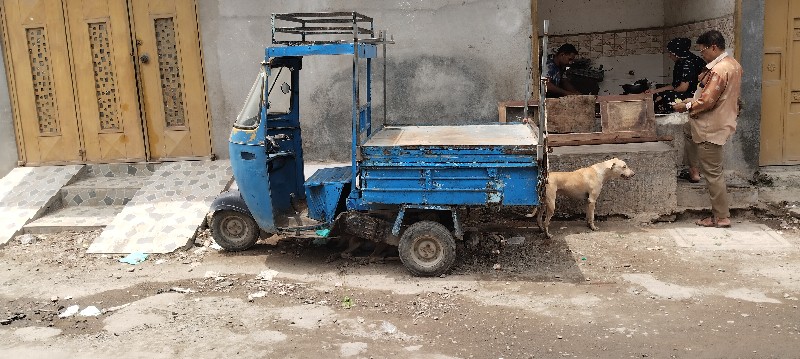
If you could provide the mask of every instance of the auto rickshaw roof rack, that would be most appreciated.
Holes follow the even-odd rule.
[[[314,44],[335,44],[355,42],[374,42],[375,34],[373,18],[364,15],[356,12],[318,12],[316,13],[277,13],[272,15],[272,43],[292,46]]]

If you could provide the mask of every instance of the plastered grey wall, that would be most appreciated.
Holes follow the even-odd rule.
[[[220,157],[228,157],[227,140],[231,125],[241,106],[263,59],[264,47],[270,44],[270,13],[279,12],[356,11],[374,17],[376,29],[386,29],[397,43],[389,47],[387,81],[388,122],[396,124],[459,124],[497,122],[497,102],[523,98],[527,76],[530,24],[530,0],[435,0],[422,2],[348,1],[266,1],[250,0],[228,1],[200,0],[198,10],[212,122],[213,147]],[[352,57],[319,56],[305,58],[301,75],[301,124],[303,129],[305,157],[310,160],[348,160],[350,155],[351,84]],[[383,87],[381,60],[376,62],[376,75],[374,79],[373,118],[382,122],[383,102],[378,90]]]
[[[677,207],[674,149],[669,144],[660,142],[644,143],[614,144],[583,146],[573,146],[555,147],[550,157],[550,170],[568,172],[616,157],[622,159],[635,172],[635,176],[628,180],[619,178],[611,179],[603,185],[601,193],[597,200],[596,215],[618,214],[633,217],[644,213],[659,214],[668,214],[674,211]],[[559,196],[557,199],[556,212],[569,214],[585,213],[586,199],[577,200]]]
[[[8,85],[7,81],[0,81],[0,179],[13,169],[17,165],[18,155],[15,137],[14,123],[10,100]],[[5,62],[4,56],[0,56],[0,79],[6,79]],[[2,43],[0,43],[0,54],[3,53]]]
[[[742,89],[741,97],[743,104],[737,125],[737,129],[725,153],[726,164],[730,164],[729,168],[748,175],[758,169],[759,161],[761,109],[761,87],[762,75],[764,16],[764,1],[742,1],[741,38],[742,49],[741,64],[743,68]]]
[[[552,34],[569,34],[599,32],[603,32],[624,29],[633,29],[659,27],[663,25],[664,19],[664,0],[538,0],[538,13],[539,19],[551,19],[550,30]]]
[[[664,25],[667,26],[694,22],[726,16],[734,13],[735,7],[735,0],[664,0]],[[762,2],[760,1],[749,1],[745,0],[744,2]]]

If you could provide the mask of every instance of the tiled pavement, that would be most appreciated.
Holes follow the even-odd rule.
[[[134,252],[157,253],[167,253],[187,246],[194,237],[198,228],[202,223],[212,201],[233,180],[229,161],[194,161],[186,162],[163,163],[146,181],[144,185],[88,249],[88,253],[129,253]]]
[[[60,189],[76,176],[84,165],[68,165],[66,166],[25,167],[16,168],[0,180],[0,246],[5,244],[21,230],[24,225],[42,213],[48,205],[57,200]]]

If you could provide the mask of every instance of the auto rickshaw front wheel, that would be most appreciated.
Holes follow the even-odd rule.
[[[240,251],[245,250],[254,245],[258,241],[260,230],[255,221],[250,215],[232,210],[221,210],[216,212],[212,216],[211,223],[212,235],[217,244],[228,251]]]
[[[454,238],[448,229],[442,224],[431,221],[420,221],[410,226],[401,237],[398,246],[399,257],[406,268],[413,274],[417,276],[438,276],[446,272],[453,265],[456,255],[456,247]]]

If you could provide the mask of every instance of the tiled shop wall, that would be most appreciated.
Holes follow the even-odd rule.
[[[561,35],[550,36],[550,49],[555,49],[563,43],[571,43],[576,46],[579,52],[579,57],[595,60],[601,57],[611,57],[650,54],[664,54],[666,50],[666,43],[671,39],[677,37],[688,37],[694,42],[700,34],[708,30],[716,29],[722,32],[729,50],[734,49],[733,15],[723,17],[675,26],[643,29],[623,30],[596,33]]]

